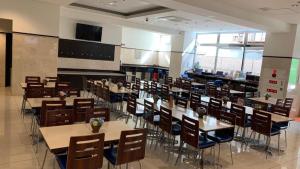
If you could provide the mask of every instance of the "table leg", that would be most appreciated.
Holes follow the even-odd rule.
[[[44,168],[44,166],[46,159],[48,151],[48,149],[46,149],[46,150],[43,161],[41,168],[42,169]]]

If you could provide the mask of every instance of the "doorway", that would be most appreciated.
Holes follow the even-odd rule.
[[[0,18],[0,87],[9,87],[11,84],[11,76],[12,58],[12,20],[4,19]]]

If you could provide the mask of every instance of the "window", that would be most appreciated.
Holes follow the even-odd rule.
[[[221,71],[229,73],[233,71],[241,71],[245,73],[250,72],[254,75],[260,75],[261,68],[263,55],[263,47],[266,35],[266,32],[253,32],[249,33],[229,33],[207,34],[198,34],[197,37],[196,49],[196,53],[194,57],[194,68],[200,68],[211,71]]]
[[[219,48],[217,62],[217,70],[220,71],[226,72],[237,71],[241,71],[243,56],[243,49],[242,47],[238,47],[236,48]]]
[[[242,44],[244,43],[244,39],[245,35],[244,33],[228,33],[224,34],[221,34],[220,37],[220,43],[223,44]]]
[[[262,64],[263,50],[263,48],[247,47],[245,52],[245,56],[244,61],[243,70],[245,73],[250,72],[254,75],[260,75],[261,68]]]
[[[201,68],[209,71],[214,70],[217,48],[216,46],[199,46],[197,49],[195,58],[194,63],[194,65],[198,65],[197,68]]]
[[[215,44],[217,43],[218,35],[219,34],[199,34],[197,37],[197,42],[199,45],[202,44]]]
[[[298,69],[299,71],[299,59],[297,59],[293,58],[292,61],[290,71],[288,86],[288,89],[295,89],[296,86],[298,82],[298,78],[299,76],[298,71],[299,73]]]

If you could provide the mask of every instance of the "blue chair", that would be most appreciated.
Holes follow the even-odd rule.
[[[219,130],[211,132],[208,133],[207,137],[212,140],[219,144],[218,158],[218,162],[219,162],[220,156],[220,146],[222,143],[226,143],[230,142],[230,144],[231,160],[233,165],[233,160],[232,149],[231,142],[234,138],[234,127],[226,129],[220,130]],[[221,112],[220,120],[227,123],[232,125],[235,126],[236,118],[236,116],[235,115],[231,113],[227,113],[223,112],[222,114]]]
[[[102,168],[103,162],[104,137],[105,137],[104,133],[101,134],[82,136],[71,137],[69,146],[67,154],[63,154],[55,155],[56,161],[57,159],[58,164],[61,169],[97,169]]]
[[[188,117],[184,115],[183,115],[182,119],[181,128],[181,140],[178,157],[175,164],[175,166],[180,158],[181,158],[183,150],[183,145],[186,144],[187,144],[198,150],[199,150],[199,157],[200,155],[203,161],[203,157],[204,149],[209,148],[215,146],[216,143],[213,141],[203,136],[199,135],[199,121]]]

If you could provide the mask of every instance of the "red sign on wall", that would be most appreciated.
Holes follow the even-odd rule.
[[[269,83],[272,84],[277,84],[279,82],[276,80],[269,80]]]
[[[267,92],[272,93],[277,93],[277,90],[275,89],[267,89]]]

